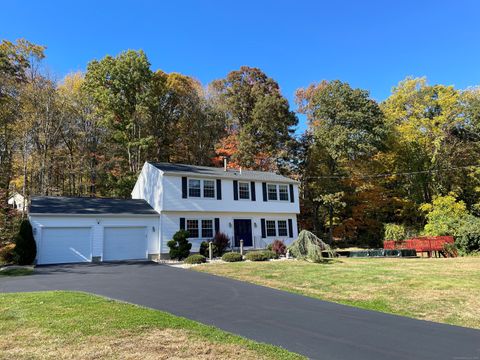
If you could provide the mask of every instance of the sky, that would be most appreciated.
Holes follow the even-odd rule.
[[[279,83],[282,92],[295,110],[294,95],[297,89],[322,80],[339,79],[353,86],[369,90],[374,99],[381,101],[388,97],[393,86],[408,76],[426,76],[431,84],[440,83],[462,88],[480,84],[480,1],[458,0],[349,1],[297,0],[253,0],[230,1],[226,0],[114,1],[107,0],[57,1],[10,0],[2,2],[0,9],[0,39],[14,40],[20,37],[47,47],[46,67],[59,79],[70,72],[85,70],[89,61],[130,49],[145,51],[154,70],[161,69],[167,72],[178,72],[195,77],[205,85],[244,65],[260,68]],[[306,129],[305,119],[301,116],[298,133]]]

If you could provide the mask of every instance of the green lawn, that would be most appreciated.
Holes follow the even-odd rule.
[[[152,310],[83,293],[58,291],[52,292],[0,294],[0,359],[121,359],[165,359],[169,358],[188,359],[303,359],[303,357],[270,345],[261,344],[227,333],[215,328],[159,311]]]
[[[21,276],[30,275],[33,273],[33,269],[29,268],[16,268],[12,269],[8,269],[0,271],[0,277],[5,276]]]
[[[474,257],[449,259],[342,259],[326,264],[314,264],[302,261],[284,261],[207,264],[194,267],[195,271],[201,271],[237,279],[335,302],[383,312],[398,314],[416,318],[480,329],[480,257]]]

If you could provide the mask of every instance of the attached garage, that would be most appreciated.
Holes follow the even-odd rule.
[[[160,216],[144,200],[128,199],[77,198],[57,197],[32,197],[29,215],[37,245],[37,265],[50,264],[134,260],[156,260],[159,255]]]

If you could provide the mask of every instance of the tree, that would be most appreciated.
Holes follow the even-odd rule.
[[[230,72],[225,79],[217,80],[211,84],[211,90],[219,107],[226,114],[228,122],[227,134],[234,143],[238,141],[238,148],[232,159],[243,167],[265,170],[278,168],[274,159],[286,151],[293,140],[293,127],[299,122],[294,113],[290,111],[288,102],[281,94],[278,84],[259,69],[243,66],[239,70]],[[218,150],[217,155],[223,155]]]
[[[148,60],[144,52],[130,50],[120,54],[116,57],[108,56],[99,61],[94,60],[88,64],[84,85],[85,90],[95,101],[99,115],[103,120],[103,125],[112,132],[112,144],[116,150],[115,156],[111,158],[113,171],[118,164],[121,172],[110,171],[110,175],[123,177],[123,171],[127,171],[127,177],[137,173],[140,169],[145,159],[144,153],[153,140],[152,136],[146,133],[146,125],[148,102],[151,95],[151,84],[152,74]]]
[[[171,259],[176,259],[181,260],[187,258],[189,255],[192,244],[188,242],[188,232],[184,230],[179,230],[174,234],[173,239],[167,242],[167,246],[170,248],[169,255]]]
[[[452,193],[445,196],[438,196],[433,199],[432,203],[422,204],[420,209],[426,213],[427,222],[424,229],[425,235],[438,236],[451,235],[455,235],[458,230],[469,215],[468,211],[464,202],[462,201],[457,201],[455,194]]]
[[[343,198],[346,193],[354,190],[347,180],[359,173],[363,172],[371,166],[369,162],[384,146],[386,134],[384,119],[381,109],[375,101],[370,99],[367,91],[359,89],[353,89],[346,83],[337,80],[330,82],[325,81],[297,91],[296,99],[300,112],[306,115],[309,123],[307,146],[304,146],[305,152],[305,162],[302,166],[304,173],[302,178],[303,182],[303,190],[306,201],[311,203],[313,208],[314,224],[318,223],[319,207],[324,207],[327,212],[330,241],[333,236],[333,222],[335,212],[346,206]]]

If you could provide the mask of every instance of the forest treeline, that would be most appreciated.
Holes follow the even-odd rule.
[[[367,90],[352,88],[348,83],[337,80],[313,83],[296,92],[296,113],[281,92],[279,84],[260,69],[244,66],[207,85],[189,76],[152,69],[145,52],[131,50],[89,62],[85,72],[72,73],[57,81],[45,69],[45,48],[22,39],[12,42],[4,40],[0,45],[0,193],[3,229],[11,226],[12,213],[6,205],[8,195],[14,191],[27,195],[44,195],[128,197],[144,161],[163,161],[220,167],[224,156],[229,157],[229,166],[280,172],[301,181],[301,226],[324,236],[359,244],[377,245],[383,238],[385,224],[396,224],[409,231],[422,231],[435,200],[449,198],[456,205],[461,204],[469,215],[478,217],[480,210],[480,90],[476,88],[461,90],[442,84],[430,85],[425,78],[407,78],[394,87],[389,98],[380,103],[371,98]],[[302,134],[296,133],[299,113],[306,116],[309,128]]]

